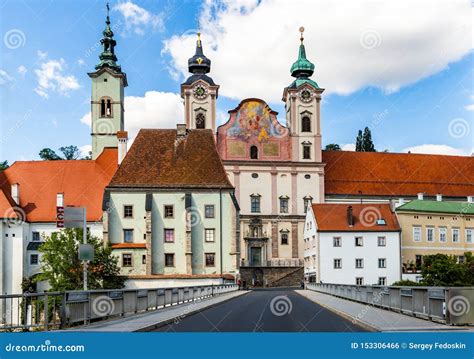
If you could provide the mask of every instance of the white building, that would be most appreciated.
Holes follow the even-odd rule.
[[[367,285],[389,285],[401,279],[400,246],[400,229],[396,216],[388,204],[313,204],[308,210],[305,223],[304,236],[304,257],[305,277],[307,281],[329,283]]]

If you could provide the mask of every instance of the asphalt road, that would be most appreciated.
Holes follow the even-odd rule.
[[[255,290],[249,293],[192,315],[184,315],[176,319],[173,323],[166,325],[155,330],[161,332],[361,332],[366,330],[359,326],[327,309],[299,295],[291,289],[272,289],[268,290]]]

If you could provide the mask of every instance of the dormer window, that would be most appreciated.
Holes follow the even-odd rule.
[[[111,99],[107,98],[102,98],[100,101],[100,117],[112,117],[112,103]]]

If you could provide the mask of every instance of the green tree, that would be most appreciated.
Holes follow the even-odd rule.
[[[474,285],[474,258],[471,252],[467,252],[463,254],[465,259],[463,263],[458,263],[457,256],[442,254],[428,255],[423,257],[423,263],[421,269],[422,280],[423,284],[430,286],[470,286]]]
[[[45,242],[40,246],[39,250],[42,254],[42,273],[38,276],[38,280],[48,280],[52,291],[79,290],[83,288],[83,267],[81,262],[78,257],[78,252],[79,246],[82,242],[82,229],[65,229],[54,233],[49,237],[45,237]],[[99,238],[92,236],[88,232],[87,237],[87,242],[94,247],[94,260],[88,263],[88,286],[90,289],[115,288],[122,288],[124,285],[124,278],[119,276],[118,258],[112,254],[112,250],[110,244],[104,246],[102,242]]]
[[[328,144],[327,146],[326,144],[325,150],[328,151],[340,151],[341,149],[339,145],[337,144]]]
[[[80,151],[77,146],[71,145],[67,146],[58,148],[63,154],[64,155],[64,159],[69,160],[75,160],[79,158],[80,156]]]
[[[39,157],[43,160],[59,160],[63,159],[61,157],[57,155],[55,151],[49,148],[43,148],[39,153]]]
[[[0,162],[0,171],[3,170],[7,169],[9,166],[8,161],[6,160],[2,162]]]
[[[43,148],[39,153],[39,157],[43,160],[75,160],[80,159],[80,151],[78,147],[74,145],[70,145],[68,146],[64,146],[59,148],[63,156],[58,155],[55,151],[49,148]],[[81,159],[91,159],[89,155]]]
[[[358,153],[359,152],[363,151],[363,134],[361,130],[360,129],[356,138],[356,142],[355,149]]]
[[[371,130],[367,127],[365,127],[362,138],[362,151],[367,152],[376,152],[372,139]]]

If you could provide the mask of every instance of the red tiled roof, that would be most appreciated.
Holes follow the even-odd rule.
[[[333,204],[326,203],[322,204],[313,204],[312,208],[316,219],[318,231],[373,231],[378,232],[399,231],[400,227],[396,216],[389,204]],[[347,212],[349,206],[351,206],[354,220],[354,225],[349,227],[348,220],[348,216]],[[385,225],[380,225],[376,223],[379,218],[385,220]]]
[[[57,193],[64,193],[65,206],[85,206],[87,210],[87,221],[96,221],[102,219],[102,201],[104,189],[117,169],[117,148],[106,148],[102,154],[95,160],[69,160],[47,161],[17,161],[7,169],[0,173],[0,187],[3,197],[0,193],[0,219],[8,209],[8,205],[12,206],[11,197],[11,184],[18,183],[20,195],[20,206],[26,215],[26,220],[30,222],[54,222],[56,218],[56,199]]]
[[[146,243],[118,243],[116,244],[112,244],[112,249],[146,249]]]
[[[474,157],[464,156],[433,155],[419,154],[338,151],[323,151],[323,162],[326,163],[325,170],[325,192],[330,195],[399,196],[416,196],[420,191],[428,195],[442,194],[451,197],[463,197],[474,194]]]
[[[189,130],[183,140],[177,140],[177,131],[172,129],[141,129],[123,161],[110,183],[109,187],[144,187],[215,188],[233,188],[228,179],[215,145],[214,135],[211,130]]]

